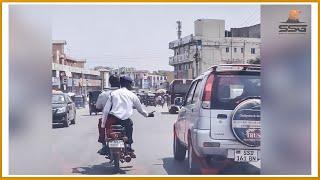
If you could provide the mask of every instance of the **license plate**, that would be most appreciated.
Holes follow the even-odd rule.
[[[235,153],[235,157],[234,155],[235,159],[234,160],[238,162],[253,162],[258,161],[258,151],[256,150],[236,150],[234,151]]]
[[[114,141],[110,141],[108,144],[110,148],[124,148],[124,142],[121,140],[112,140]]]

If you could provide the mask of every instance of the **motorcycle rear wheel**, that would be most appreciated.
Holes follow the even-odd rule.
[[[114,166],[114,171],[117,172],[120,170],[120,158],[118,153],[113,153],[112,155]]]

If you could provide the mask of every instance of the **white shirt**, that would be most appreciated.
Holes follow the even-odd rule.
[[[106,104],[107,101],[109,97],[111,92],[119,88],[115,87],[112,87],[110,90],[104,91],[100,94],[99,94],[98,98],[96,102],[96,107],[97,109],[101,109],[102,110]]]
[[[131,117],[133,113],[133,108],[135,107],[139,113],[146,117],[148,116],[148,113],[143,109],[139,99],[134,93],[130,91],[126,88],[119,88],[121,89],[116,90],[111,93],[103,110],[103,114],[102,116],[103,120],[102,125],[101,125],[103,129],[107,120],[108,114],[111,114],[122,120],[125,120]]]

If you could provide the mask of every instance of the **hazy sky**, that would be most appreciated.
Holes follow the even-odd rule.
[[[226,30],[232,27],[241,27],[260,23],[260,5],[196,5],[194,4],[190,5],[85,5],[59,6],[54,9],[52,29],[53,40],[66,40],[67,44],[66,51],[68,55],[77,58],[85,58],[87,61],[87,67],[92,67],[100,65],[114,67],[124,66],[138,68],[136,69],[156,70],[160,69],[173,70],[173,67],[168,65],[168,57],[173,55],[173,51],[168,48],[168,43],[177,39],[176,26],[176,20],[182,20],[182,36],[186,36],[194,33],[194,21],[201,18],[212,19],[225,19]]]

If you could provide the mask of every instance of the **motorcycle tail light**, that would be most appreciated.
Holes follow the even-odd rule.
[[[120,134],[116,132],[113,132],[109,134],[112,139],[116,139],[120,138]]]

